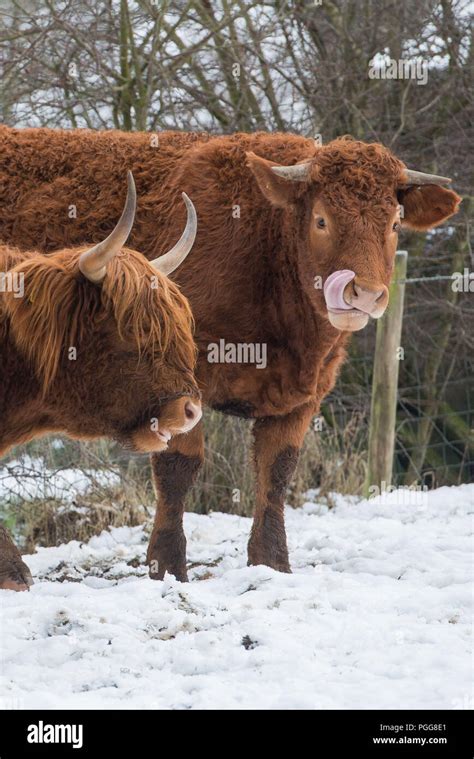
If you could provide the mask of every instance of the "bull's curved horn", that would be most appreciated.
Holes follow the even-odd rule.
[[[301,163],[289,166],[274,166],[270,168],[276,175],[287,180],[303,182],[308,180],[311,164],[311,160]]]
[[[127,196],[123,212],[115,228],[105,240],[81,254],[79,261],[79,268],[83,275],[89,280],[94,283],[100,283],[105,277],[107,264],[121,249],[125,243],[133,226],[136,207],[136,189],[132,173],[128,170],[127,177],[128,187]]]
[[[186,205],[187,211],[187,221],[185,229],[180,239],[171,250],[159,257],[151,261],[152,266],[165,275],[169,275],[182,263],[189,253],[194,243],[197,232],[197,216],[195,208],[189,197],[183,191],[182,197]]]
[[[416,185],[425,185],[429,184],[442,185],[449,185],[452,181],[452,179],[446,177],[424,173],[413,170],[405,169],[404,176],[401,181],[399,186],[406,187]]]

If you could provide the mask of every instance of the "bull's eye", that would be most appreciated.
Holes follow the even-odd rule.
[[[326,223],[324,219],[325,218],[319,217],[316,223],[318,228],[323,229],[326,227]]]
[[[401,229],[401,225],[400,222],[395,222],[393,225],[393,232],[394,230],[397,234],[400,233]]]

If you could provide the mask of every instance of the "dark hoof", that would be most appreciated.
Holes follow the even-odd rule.
[[[266,519],[264,523],[263,529],[254,532],[251,536],[248,545],[248,566],[264,565],[281,572],[287,573],[291,573],[291,571],[284,527],[282,530],[280,524],[275,525],[278,529],[268,529],[270,519]]]
[[[166,572],[173,576],[178,580],[182,582],[188,582],[186,563],[186,540],[183,530],[179,531],[160,531],[153,534],[149,546],[147,558],[147,563],[149,567],[149,575],[152,580],[163,580]]]
[[[19,592],[29,590],[29,587],[34,583],[29,568],[22,560],[17,558],[12,560],[4,559],[0,559],[0,589],[5,590],[13,590]]]
[[[11,536],[7,529],[0,523],[0,589],[8,590],[21,591],[28,590],[33,583],[31,573],[27,565],[23,562],[22,557]]]
[[[188,582],[187,570],[182,568],[176,568],[171,566],[167,566],[158,560],[151,560],[149,563],[149,577],[153,580],[163,580],[166,573],[174,576],[179,581],[184,582]]]
[[[292,573],[290,565],[288,561],[280,560],[263,556],[259,558],[258,551],[255,555],[250,556],[250,552],[249,555],[247,565],[250,566],[257,566],[262,565],[267,566],[277,571],[284,573]]]

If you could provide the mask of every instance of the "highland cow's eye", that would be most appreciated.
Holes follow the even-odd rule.
[[[398,234],[401,230],[401,226],[400,222],[397,222],[393,224],[393,231],[394,231]]]
[[[318,228],[322,229],[326,227],[326,223],[324,219],[321,217],[319,217],[316,223]]]

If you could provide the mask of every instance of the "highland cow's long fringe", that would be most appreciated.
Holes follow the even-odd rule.
[[[41,381],[44,394],[54,381],[60,362],[70,347],[84,345],[88,333],[105,320],[113,318],[125,346],[129,340],[141,356],[145,353],[156,361],[158,367],[167,362],[186,373],[195,361],[195,348],[189,332],[192,316],[188,303],[173,283],[154,269],[140,254],[125,248],[108,266],[107,275],[101,286],[95,285],[85,279],[78,269],[78,259],[84,248],[67,249],[52,255],[25,253],[6,247],[0,247],[0,268],[24,277],[24,297],[16,298],[13,293],[6,293],[0,316],[4,328],[6,320],[18,347],[31,361]]]

